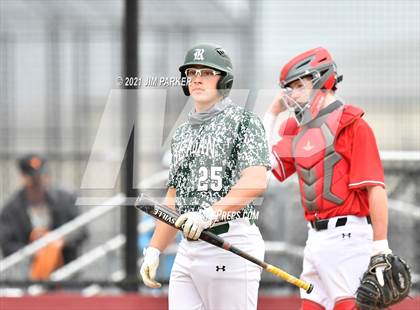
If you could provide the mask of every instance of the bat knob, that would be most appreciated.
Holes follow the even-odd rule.
[[[139,209],[147,213],[149,213],[154,209],[154,205],[152,204],[153,205],[148,204],[150,203],[149,201],[145,199],[143,194],[141,194],[136,200],[134,206]]]
[[[136,207],[140,205],[140,202],[142,198],[142,196],[138,196],[140,197],[137,197],[135,201],[134,206],[136,206]]]
[[[309,295],[313,290],[314,287],[313,284],[310,284],[308,289],[306,291]]]

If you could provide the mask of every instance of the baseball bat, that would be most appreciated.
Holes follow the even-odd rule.
[[[260,260],[232,245],[227,241],[211,232],[204,230],[198,238],[213,245],[231,252],[261,267],[268,272],[296,286],[303,289],[309,294],[313,289],[313,285],[290,274],[277,267]],[[143,194],[137,198],[134,206],[138,209],[171,226],[180,230],[183,229],[175,227],[175,222],[179,216],[176,211],[164,205],[158,203],[147,197]]]

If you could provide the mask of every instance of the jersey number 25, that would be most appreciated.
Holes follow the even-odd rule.
[[[216,191],[220,191],[222,188],[222,177],[221,175],[222,171],[222,167],[219,166],[215,167],[210,167],[210,179],[209,176],[209,168],[203,166],[199,168],[199,174],[198,191],[208,191],[209,187],[209,178],[210,180],[210,186],[211,190]]]

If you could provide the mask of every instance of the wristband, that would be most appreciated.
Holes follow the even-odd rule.
[[[159,257],[160,253],[161,253],[159,249],[152,247],[148,247],[143,250],[143,256],[149,255]]]
[[[391,254],[392,252],[389,247],[388,242],[388,240],[384,239],[386,240],[377,240],[373,241],[373,249],[372,256],[382,254]]]

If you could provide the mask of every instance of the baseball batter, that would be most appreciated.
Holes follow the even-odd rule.
[[[370,127],[362,117],[364,113],[360,108],[343,103],[335,94],[337,84],[343,78],[337,74],[336,67],[328,51],[323,48],[315,48],[295,57],[283,67],[280,77],[281,91],[275,98],[264,118],[267,133],[271,133],[274,122],[278,114],[288,109],[294,115],[282,124],[280,130],[281,140],[272,147],[272,155],[273,173],[279,181],[283,181],[291,175],[297,172],[305,218],[308,223],[308,238],[304,252],[303,270],[301,278],[313,284],[315,288],[311,294],[301,291],[303,310],[316,310],[327,309],[344,310],[357,309],[354,297],[372,255],[391,253],[387,240],[388,213],[383,171],[374,135]],[[378,278],[382,275],[383,267],[376,269]]]
[[[183,231],[185,238],[181,241],[171,273],[169,287],[169,309],[256,309],[261,268],[242,258],[197,239],[205,228],[219,235],[232,244],[260,259],[264,258],[264,243],[259,230],[255,223],[255,207],[253,201],[266,189],[266,174],[270,167],[268,147],[262,122],[252,113],[234,104],[228,97],[233,81],[232,63],[229,57],[220,46],[209,44],[200,44],[188,51],[184,64],[179,68],[182,77],[190,78],[189,86],[183,86],[184,93],[193,99],[194,107],[188,116],[188,121],[177,128],[171,143],[172,160],[168,182],[168,190],[165,204],[176,209],[181,215],[176,223],[179,228],[184,224]],[[174,238],[177,230],[163,223],[158,223],[150,244],[145,251],[144,263],[141,268],[141,275],[145,284],[150,287],[161,287],[154,279],[159,262],[159,255]]]

